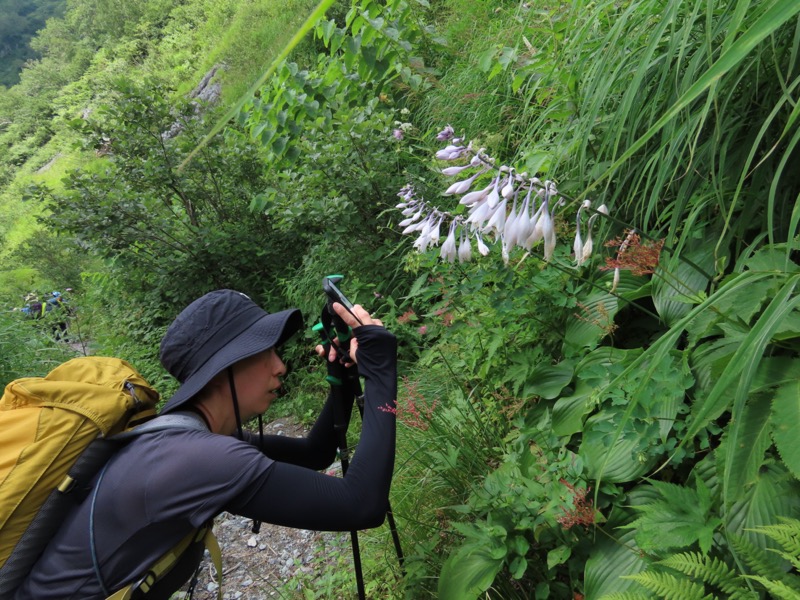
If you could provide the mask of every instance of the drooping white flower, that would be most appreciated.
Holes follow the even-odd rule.
[[[481,190],[477,190],[466,194],[462,197],[459,203],[463,205],[470,206],[486,198],[492,188],[494,184],[493,183]]]
[[[483,241],[480,235],[476,232],[476,237],[478,249],[479,253],[483,256],[487,256],[489,254],[490,250],[486,244]]]
[[[440,258],[450,263],[454,262],[457,255],[456,249],[455,230],[455,220],[450,224],[450,229],[447,237],[440,250]]]
[[[597,214],[593,214],[590,218],[587,225],[587,238],[583,246],[581,253],[581,263],[586,262],[591,256],[593,250],[592,229],[594,222],[597,218]]]
[[[466,193],[471,187],[476,178],[486,172],[486,168],[476,173],[467,179],[456,182],[449,187],[444,193],[444,195],[458,195]]]
[[[458,258],[460,263],[470,262],[472,255],[471,241],[470,243],[469,235],[466,235],[462,229],[461,239],[458,250]]]
[[[489,233],[493,231],[498,238],[502,235],[506,219],[507,200],[503,199],[496,207],[496,209],[494,213],[482,229],[483,233]]]
[[[437,134],[436,139],[439,141],[446,141],[451,139],[454,135],[454,129],[449,123],[444,129]]]
[[[531,185],[518,215],[516,223],[516,244],[523,247],[525,242],[528,239],[532,232],[533,226],[530,215],[530,200],[533,189],[533,186]]]
[[[453,176],[458,174],[468,168],[472,168],[472,165],[468,165],[462,166],[455,166],[446,168],[441,171],[443,175],[448,176]]]
[[[440,227],[444,217],[441,217],[431,229],[429,233],[430,243],[433,246],[438,246],[440,239]]]
[[[556,243],[556,237],[554,225],[552,217],[549,211],[549,198],[546,198],[543,210],[536,227],[540,227],[543,240],[544,240],[544,260],[549,261],[552,257]]]
[[[504,186],[501,191],[501,195],[505,198],[510,198],[514,194],[513,177],[511,174],[512,169],[509,170],[510,174]]]
[[[503,227],[502,238],[504,247],[507,253],[516,244],[516,231],[515,224],[518,216],[517,213],[517,208],[516,195],[511,210],[507,216]]]
[[[540,242],[543,236],[540,221],[541,214],[545,206],[543,202],[534,214],[530,220],[530,228],[531,232],[527,238],[523,241],[522,246],[525,250],[530,250],[535,243]]]
[[[497,206],[499,202],[500,197],[499,190],[500,177],[499,176],[494,179],[494,184],[491,191],[488,195],[488,200],[491,207],[493,208]]]
[[[470,215],[467,219],[467,222],[472,224],[476,228],[480,228],[483,222],[490,218],[493,209],[489,205],[487,199],[474,205],[473,206],[470,211]]]
[[[435,156],[438,160],[453,160],[460,157],[466,151],[467,147],[463,146],[453,145],[451,144],[436,153]]]

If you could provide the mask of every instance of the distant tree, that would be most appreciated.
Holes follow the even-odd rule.
[[[26,62],[39,56],[38,52],[30,46],[29,42],[51,17],[63,17],[67,4],[66,0],[0,0],[0,85],[9,86],[16,84],[19,80],[19,73]]]

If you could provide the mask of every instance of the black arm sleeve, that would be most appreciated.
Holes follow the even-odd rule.
[[[318,530],[345,531],[379,526],[383,522],[388,506],[388,497],[394,463],[395,441],[395,406],[397,387],[396,356],[396,338],[382,327],[367,325],[353,330],[359,342],[358,357],[359,374],[365,378],[365,405],[361,438],[356,448],[352,462],[344,478],[336,478],[294,465],[281,462],[274,463],[252,494],[226,508],[231,512],[278,525]]]
[[[332,464],[335,459],[338,442],[334,426],[333,394],[329,394],[325,404],[310,432],[304,437],[291,437],[272,435],[266,435],[261,449],[264,454],[276,461],[288,463],[315,470],[322,470]],[[259,447],[259,434],[245,431],[245,441]],[[347,422],[349,422],[353,405],[353,398],[348,398],[344,406]]]

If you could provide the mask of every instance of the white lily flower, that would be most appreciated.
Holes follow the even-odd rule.
[[[531,222],[530,211],[530,198],[533,190],[533,186],[531,186],[520,210],[516,224],[516,244],[523,247],[525,242],[530,236],[533,229],[533,223]]]
[[[479,166],[483,164],[483,154],[486,148],[480,148],[478,152],[474,155],[470,161],[470,165],[474,167]]]
[[[507,251],[515,245],[516,241],[516,231],[515,226],[518,216],[516,210],[517,209],[516,202],[516,196],[512,208],[507,217],[504,225],[502,235],[504,247],[505,247]]]
[[[542,232],[540,224],[539,226],[540,216],[545,205],[542,203],[530,219],[529,223],[530,227],[530,234],[522,243],[522,247],[527,250],[530,250],[535,243],[541,241],[542,237]]]
[[[469,235],[462,234],[458,250],[458,258],[460,263],[470,262],[472,255],[471,241],[470,243]]]
[[[430,244],[433,246],[438,246],[440,239],[440,226],[444,217],[441,217],[431,229],[430,234],[429,232]]]
[[[413,244],[413,247],[421,253],[424,253],[428,248],[430,239],[426,233],[422,233]]]
[[[440,250],[440,258],[450,263],[454,262],[457,254],[456,251],[455,228],[455,221],[450,225],[450,230],[447,237]]]
[[[498,205],[500,197],[499,190],[500,177],[499,176],[494,180],[494,184],[491,191],[488,196],[489,203],[492,208],[496,207]]]
[[[471,187],[476,178],[485,173],[487,169],[483,169],[467,179],[459,181],[451,185],[444,193],[444,195],[459,195],[468,191]]]
[[[493,187],[493,184],[491,184],[482,190],[473,191],[466,194],[462,197],[459,203],[463,205],[470,206],[486,198],[490,191]]]
[[[488,201],[482,201],[472,207],[469,218],[468,216],[467,222],[473,224],[473,227],[480,228],[482,223],[486,221],[491,215],[493,209],[489,206]]]
[[[458,174],[468,168],[472,168],[472,165],[468,165],[462,166],[458,166],[450,167],[446,168],[441,171],[443,175],[448,176],[453,176]]]
[[[588,222],[587,229],[587,238],[582,249],[581,256],[581,263],[586,262],[590,257],[593,251],[592,228],[597,216],[596,214],[591,216]]]
[[[501,191],[501,195],[505,198],[510,198],[514,193],[513,181],[513,177],[509,176],[506,183]]]
[[[503,199],[501,203],[497,206],[495,211],[482,230],[485,234],[494,231],[497,237],[501,235],[505,226],[506,216],[507,200]]]
[[[549,210],[549,198],[547,198],[544,203],[544,207],[541,215],[537,223],[537,228],[540,228],[542,237],[544,241],[544,260],[549,261],[553,254],[556,243],[556,237],[553,220]]]
[[[573,245],[573,249],[575,256],[577,266],[581,266],[584,260],[583,257],[583,247],[584,247],[579,226],[576,229],[576,233]]]
[[[421,208],[420,210],[414,213],[414,214],[400,222],[398,225],[400,227],[406,227],[420,218],[422,214]]]
[[[508,265],[510,259],[508,246],[505,241],[503,241],[501,247],[501,254],[504,264]]]
[[[479,234],[476,233],[477,244],[479,253],[483,256],[487,256],[489,254],[490,250],[486,244],[483,241]]]

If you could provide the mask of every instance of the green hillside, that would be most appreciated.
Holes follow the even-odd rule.
[[[30,41],[40,58],[25,65],[18,82],[0,90],[0,331],[0,371],[4,379],[45,372],[71,351],[18,312],[28,294],[70,289],[77,310],[69,329],[95,352],[128,359],[168,397],[175,385],[157,362],[158,342],[179,308],[213,288],[241,289],[271,311],[297,305],[310,326],[320,316],[322,276],[343,272],[345,292],[380,317],[400,340],[401,364],[397,455],[392,501],[407,559],[401,572],[386,527],[364,533],[364,567],[369,597],[458,599],[795,598],[800,592],[800,454],[795,443],[800,415],[800,238],[800,5],[794,0],[642,0],[612,1],[398,0],[322,3],[326,13],[294,47],[289,44],[318,5],[301,0],[146,0],[128,3],[73,0]],[[311,329],[286,351],[291,393],[272,414],[313,420],[326,392],[321,375],[308,367]],[[280,588],[285,598],[334,598],[354,584],[346,556]]]

